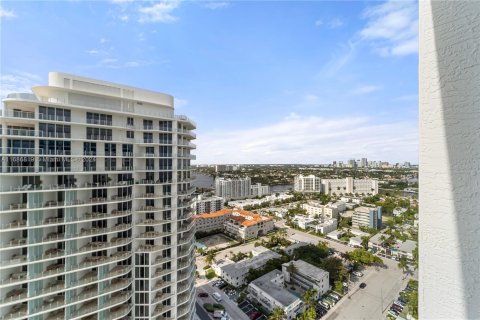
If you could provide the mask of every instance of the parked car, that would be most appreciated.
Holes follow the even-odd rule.
[[[361,283],[359,287],[362,289],[364,289],[366,287],[366,283]]]
[[[336,302],[338,302],[340,299],[341,298],[337,295],[332,293],[330,293],[329,296],[330,297]]]
[[[353,274],[358,277],[362,277],[363,275],[363,273],[359,271],[354,271]]]
[[[218,292],[214,292],[212,295],[213,298],[218,302],[222,301],[222,297],[221,296]]]
[[[327,303],[323,301],[320,301],[319,304],[327,310],[328,310],[330,309],[330,305]]]
[[[197,295],[200,297],[208,297],[208,293],[204,292],[201,292]]]
[[[399,313],[393,310],[389,310],[388,313],[389,314],[395,317],[396,318],[399,314]]]

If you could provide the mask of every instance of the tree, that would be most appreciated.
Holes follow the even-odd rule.
[[[361,237],[362,241],[362,245],[365,250],[368,250],[368,245],[370,237],[366,236],[362,236],[364,237]]]
[[[336,257],[329,257],[325,259],[320,263],[320,267],[329,273],[329,278],[330,284],[334,284],[335,281],[343,281],[347,279],[348,279],[348,273],[347,269],[343,266],[342,261],[342,260]]]
[[[398,266],[403,272],[406,272],[408,269],[408,265],[407,260],[406,258],[402,256],[399,261]]]
[[[307,309],[305,313],[301,314],[298,318],[300,320],[315,320],[316,318],[315,302],[317,295],[317,290],[315,289],[311,289],[306,291],[303,297],[304,302],[307,307]]]
[[[304,302],[307,306],[309,308],[315,307],[315,302],[317,294],[317,290],[313,288],[306,291],[303,297],[304,298]]]
[[[419,259],[418,252],[418,245],[412,252],[415,264],[414,265],[415,270],[418,269],[418,263]]]
[[[211,262],[214,262],[216,256],[216,252],[212,251],[208,251],[205,258],[205,262],[209,265],[213,263]]]
[[[311,307],[307,309],[306,312],[302,313],[299,317],[296,318],[299,320],[316,320],[316,311],[314,307]]]
[[[280,320],[284,319],[285,315],[285,314],[284,310],[278,307],[274,309],[273,310],[268,319],[271,320]]]
[[[380,264],[383,262],[382,259],[370,253],[363,249],[359,248],[351,252],[346,252],[344,255],[346,259],[353,262],[357,264],[364,264],[369,265],[376,264]]]

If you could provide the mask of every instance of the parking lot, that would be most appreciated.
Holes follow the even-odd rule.
[[[220,234],[216,234],[199,239],[198,238],[198,242],[202,244],[210,250],[217,250],[225,248],[232,244],[232,242],[238,243],[237,242],[237,241],[219,233]]]
[[[253,315],[259,316],[253,319],[260,320],[266,320],[268,319],[265,315],[261,314],[260,313],[251,303],[247,301],[244,301],[238,305],[241,310],[247,315],[248,315],[250,319]]]

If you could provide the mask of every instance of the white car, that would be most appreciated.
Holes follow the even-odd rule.
[[[353,274],[358,277],[362,277],[363,275],[363,273],[359,271],[354,271]]]
[[[212,295],[213,298],[218,302],[222,301],[222,297],[221,296],[218,292],[214,292]]]

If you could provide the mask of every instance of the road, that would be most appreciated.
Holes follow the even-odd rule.
[[[198,319],[203,320],[211,320],[211,318],[205,310],[199,304],[197,299],[196,306],[196,315]]]
[[[227,312],[231,319],[240,320],[250,320],[248,316],[244,313],[241,310],[234,301],[230,300],[226,294],[221,290],[217,288],[212,287],[212,282],[208,282],[201,285],[197,285],[197,292],[207,292],[210,296],[207,298],[198,298],[198,303],[202,304],[205,303],[217,303],[213,300],[212,295],[213,292],[218,292],[222,297],[221,303],[225,308],[226,312]]]
[[[384,262],[386,267],[377,269],[373,267],[369,267],[363,271],[364,275],[355,284],[351,290],[327,315],[327,320],[331,320],[336,319],[340,320],[363,319],[367,320],[374,319],[385,319],[385,312],[394,300],[398,297],[398,293],[405,287],[408,281],[408,277],[404,277],[403,272],[397,267],[397,262],[386,259]],[[367,284],[366,288],[362,289],[358,288],[360,281]]]
[[[408,279],[398,267],[398,262],[388,259],[382,259],[385,265],[385,268],[368,267],[363,270],[364,276],[358,279],[354,276],[352,276],[353,283],[350,287],[350,292],[335,306],[328,312],[326,319],[331,320],[335,319],[342,320],[363,319],[367,320],[374,319],[385,319],[385,312],[394,300],[398,297],[398,293],[406,286]],[[287,228],[287,238],[308,243],[316,244],[320,241],[327,241],[330,247],[340,252],[352,251],[353,248],[331,240],[323,238],[294,229]],[[358,288],[361,282],[367,283],[367,287],[363,289]]]

